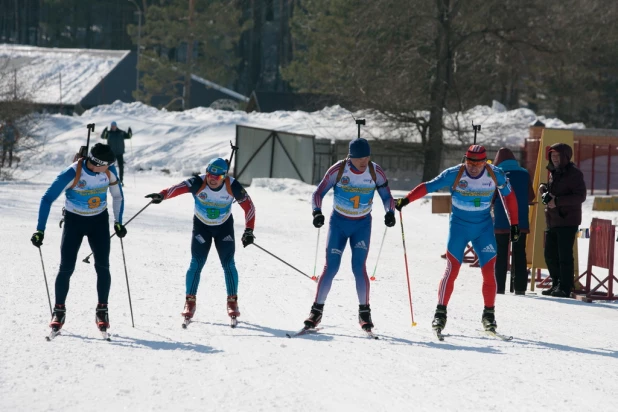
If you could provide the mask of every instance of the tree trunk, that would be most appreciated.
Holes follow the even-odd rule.
[[[445,106],[448,88],[451,81],[452,65],[452,57],[450,39],[451,32],[450,11],[450,4],[451,0],[436,0],[438,14],[437,18],[438,22],[435,42],[436,52],[436,66],[435,77],[431,86],[429,129],[428,130],[428,140],[425,150],[423,174],[423,181],[427,181],[439,174],[440,170],[442,152],[444,148],[443,135],[443,109]]]
[[[19,14],[19,7],[18,0],[15,0],[15,27],[15,38],[14,43],[20,43],[19,37],[20,33]]]
[[[192,64],[192,58],[194,42],[193,25],[194,6],[195,0],[189,0],[189,11],[188,24],[189,28],[187,40],[187,47],[186,54],[187,52],[186,63],[186,71],[184,81],[184,100],[183,109],[187,110],[191,108],[191,86]]]

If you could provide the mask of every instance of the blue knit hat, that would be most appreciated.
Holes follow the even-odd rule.
[[[112,121],[111,124],[112,128],[114,126],[118,126],[117,125],[116,121]]]
[[[363,138],[358,138],[351,141],[349,145],[349,158],[361,158],[370,156],[371,152],[369,144],[367,140]]]
[[[226,175],[228,171],[228,165],[226,160],[222,158],[213,158],[209,163],[206,168],[206,172],[212,175],[219,176]]]

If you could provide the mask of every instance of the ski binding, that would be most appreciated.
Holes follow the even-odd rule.
[[[504,341],[511,341],[513,338],[513,336],[507,336],[499,333],[494,330],[484,330],[486,331],[482,331],[485,335],[494,338]]]
[[[44,338],[48,341],[48,342],[53,340],[56,337],[61,334],[61,333],[60,329],[55,329],[53,327],[49,335]]]

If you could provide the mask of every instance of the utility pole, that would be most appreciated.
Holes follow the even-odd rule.
[[[141,12],[141,10],[137,3],[133,0],[127,0],[134,4],[137,10],[135,13],[138,15],[138,30],[137,49],[137,53],[136,74],[136,92],[139,91],[139,73],[140,51],[141,29],[142,10]]]

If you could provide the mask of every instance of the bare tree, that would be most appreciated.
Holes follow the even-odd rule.
[[[34,130],[38,128],[42,117],[35,112],[36,106],[33,102],[33,98],[38,90],[44,86],[42,82],[36,83],[30,82],[21,74],[19,69],[14,63],[15,59],[0,59],[0,126],[4,126],[4,130],[0,134],[0,146],[3,146],[7,121],[11,121],[20,136],[14,147],[13,164],[9,167],[0,167],[0,180],[12,180],[19,168],[28,163],[28,157],[41,149],[43,144],[40,137],[35,137]]]
[[[379,0],[365,3],[362,9],[353,0],[307,0],[294,18],[296,37],[304,36],[305,42],[295,49],[295,59],[285,72],[288,79],[300,90],[338,95],[353,107],[372,107],[394,123],[406,123],[415,125],[424,148],[424,162],[423,179],[429,179],[438,174],[444,147],[445,114],[465,109],[500,96],[508,96],[511,102],[520,100],[522,82],[531,75],[526,70],[528,62],[546,60],[560,51],[555,32],[558,26],[567,31],[567,21],[556,21],[553,13],[557,7],[540,0],[433,0]],[[464,124],[464,130],[454,130],[464,141],[472,126]]]

